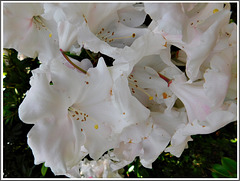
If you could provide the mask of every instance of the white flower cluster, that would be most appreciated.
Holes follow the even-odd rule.
[[[28,134],[28,143],[33,152],[36,165],[45,162],[45,166],[50,167],[54,175],[65,175],[79,178],[83,174],[87,177],[120,177],[116,171],[130,163],[138,156],[143,167],[151,168],[153,163],[163,151],[179,157],[187,146],[187,141],[192,141],[191,135],[211,133],[237,119],[237,27],[235,23],[230,23],[230,5],[221,3],[146,3],[3,3],[3,22],[4,48],[14,48],[22,55],[29,57],[38,57],[41,63],[40,67],[32,71],[32,76],[30,82],[31,87],[19,108],[19,117],[24,123],[35,124]],[[80,57],[83,50],[93,59],[84,58],[79,61],[69,56],[73,54]],[[82,161],[88,154],[94,161]],[[145,23],[146,17],[150,17],[150,24]],[[103,154],[110,149],[109,156]]]

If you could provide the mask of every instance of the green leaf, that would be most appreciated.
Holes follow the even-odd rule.
[[[218,178],[223,177],[221,175],[215,172],[212,172],[212,176],[215,178]]]
[[[233,174],[237,172],[237,162],[229,158],[225,157],[224,156],[221,160],[223,167],[227,170]]]
[[[41,170],[42,176],[45,176],[48,169],[48,167],[45,167],[44,163],[43,162]]]
[[[149,174],[146,168],[140,167],[139,170],[140,175],[145,178],[150,176],[149,175]]]
[[[222,176],[220,177],[229,177],[227,178],[231,177],[231,176],[226,168],[219,164],[215,164],[213,167],[212,172],[218,173],[218,174]]]
[[[229,140],[233,143],[236,143],[237,142],[237,138],[236,138]]]

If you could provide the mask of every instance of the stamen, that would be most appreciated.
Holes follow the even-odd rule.
[[[134,32],[131,36],[121,37],[112,38],[111,40],[114,41],[112,40],[121,39],[130,38],[134,38],[135,37],[135,33]]]
[[[52,33],[46,26],[43,22],[41,18],[41,16],[33,16],[33,20],[35,21],[33,21],[36,26],[36,29],[37,27],[40,31],[41,27],[37,25],[39,25],[39,23],[42,27],[43,28],[49,32],[49,38],[53,37],[52,36]]]
[[[214,9],[213,12],[214,14],[218,12],[219,10],[218,9]]]
[[[72,118],[78,121],[81,119],[81,122],[84,123],[84,122],[89,121],[89,119],[95,123],[94,126],[95,129],[98,129],[99,128],[99,124],[98,123],[95,119],[91,117],[87,114],[83,112],[81,112],[78,108],[74,107],[69,107],[68,110],[70,114],[70,116],[74,117]]]
[[[83,13],[83,17],[86,23],[88,22],[84,14]]]
[[[93,127],[96,129],[98,129],[98,124],[97,124]]]
[[[77,69],[84,73],[84,74],[88,74],[86,73],[88,72],[79,67],[70,60],[61,48],[60,50],[65,59],[73,66]]]
[[[95,35],[104,41],[106,42],[110,42],[109,43],[115,40],[119,39],[134,38],[135,38],[136,34],[134,33],[130,36],[122,37],[118,37],[112,38],[110,37],[114,36],[114,32],[110,33],[110,31],[106,32],[109,34],[105,36],[101,35],[103,32],[105,30],[103,27],[100,32],[99,30],[99,32]],[[102,36],[100,38],[99,35],[100,35]]]
[[[128,83],[133,86],[134,86],[139,90],[145,94],[149,97],[149,100],[153,100],[153,97],[143,89],[140,87],[130,82]],[[129,79],[129,81],[130,81],[130,80]],[[135,92],[134,91],[134,93],[135,93]]]
[[[167,99],[168,96],[166,92],[164,92],[162,93],[163,99]]]

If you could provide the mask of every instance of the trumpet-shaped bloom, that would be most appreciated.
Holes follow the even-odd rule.
[[[191,84],[187,83],[184,75],[177,76],[170,86],[170,88],[173,92],[183,103],[186,109],[187,114],[188,118],[188,122],[183,128],[178,130],[173,136],[171,142],[172,145],[165,150],[179,157],[182,154],[179,150],[180,145],[187,140],[190,135],[201,134],[208,134],[213,132],[221,128],[227,124],[231,122],[236,120],[236,112],[237,108],[235,103],[231,101],[225,101],[225,97],[226,97],[231,78],[231,67],[233,56],[232,50],[233,49],[229,48],[224,51],[220,53],[216,53],[212,58],[210,62],[210,68],[206,70],[204,75],[205,79],[205,82],[193,83]]]
[[[73,44],[76,39],[79,45],[94,52],[100,52],[109,56],[114,57],[118,55],[118,50],[126,46],[130,46],[134,41],[136,39],[146,32],[147,28],[139,27],[145,21],[146,14],[142,8],[135,5],[131,3],[130,4],[118,3],[70,3],[66,4],[44,4],[45,11],[49,18],[54,19],[59,26],[61,32],[65,32],[68,31],[69,23],[76,28],[70,30],[74,32],[67,41],[70,43],[71,39]],[[62,49],[65,51],[69,51],[69,47],[64,46]],[[77,28],[78,30],[78,35],[75,34]],[[71,44],[67,44],[68,46]]]
[[[3,32],[4,36],[3,43],[4,48],[13,48],[20,52],[28,57],[38,57],[40,61],[47,61],[53,58],[59,53],[57,43],[58,45],[58,40],[56,28],[56,23],[50,20],[47,20],[44,16],[44,10],[42,4],[34,3],[35,4],[27,3],[4,3],[3,8]]]
[[[117,85],[124,85],[129,87],[132,97],[136,99],[150,111],[150,115],[135,124],[124,128],[120,136],[119,141],[121,141],[119,147],[114,149],[114,152],[119,159],[124,160],[128,163],[133,161],[139,155],[142,165],[148,168],[152,168],[152,164],[165,149],[169,143],[172,135],[176,132],[180,124],[185,124],[187,122],[186,117],[179,118],[178,115],[174,117],[175,121],[166,128],[164,122],[169,122],[169,120],[174,119],[167,112],[171,110],[176,100],[176,97],[169,88],[167,83],[161,78],[162,74],[172,78],[176,75],[179,75],[181,71],[174,67],[170,67],[166,64],[163,61],[159,55],[154,55],[144,56],[144,54],[139,54],[143,56],[143,57],[139,59],[137,64],[132,63],[137,61],[137,56],[129,60],[129,66],[125,66],[123,59],[117,59],[114,65],[120,70],[122,70],[122,81]],[[150,51],[146,50],[147,53],[151,54]],[[183,144],[183,149],[185,148],[186,144]],[[135,48],[141,49],[141,46]],[[167,114],[169,116],[161,116]],[[129,70],[133,70],[129,73],[128,75]],[[140,37],[136,42],[141,39]],[[133,68],[129,68],[133,65]]]
[[[187,7],[185,7],[185,12],[181,4],[159,4],[154,8],[152,7],[156,4],[145,4],[145,10],[154,20],[149,28],[160,36],[164,36],[167,41],[167,44],[176,46],[182,50],[187,54],[186,69],[186,73],[190,80],[190,81],[194,81],[202,77],[202,72],[200,72],[200,67],[208,57],[215,46],[219,36],[222,27],[228,24],[230,16],[230,12],[227,5],[224,9],[222,4],[200,4],[193,6],[189,11]],[[172,10],[166,13],[166,6]]]
[[[28,143],[32,150],[35,157],[35,165],[44,162],[46,166],[50,167],[55,174],[65,174],[68,169],[76,165],[88,152],[92,158],[97,159],[106,151],[117,146],[117,137],[114,133],[119,132],[123,129],[122,124],[124,115],[115,108],[111,100],[113,83],[109,72],[102,58],[100,59],[97,68],[88,68],[87,75],[69,68],[61,63],[58,58],[51,61],[50,67],[43,64],[40,68],[33,71],[33,76],[30,81],[31,89],[27,92],[26,97],[19,108],[19,115],[22,121],[26,123],[35,124],[28,135]],[[81,151],[83,145],[87,152]]]

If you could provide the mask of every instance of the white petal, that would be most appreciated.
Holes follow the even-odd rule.
[[[120,77],[116,80],[115,80],[113,88],[114,95],[114,104],[121,113],[125,121],[125,125],[129,125],[141,122],[146,120],[148,117],[150,113],[150,111],[146,108],[133,96],[132,95],[129,89],[128,82],[127,78],[124,76],[118,76]]]
[[[68,51],[72,45],[76,42],[77,42],[77,36],[79,32],[77,27],[73,25],[67,21],[63,21],[58,23],[58,30],[59,44],[59,48],[63,50],[64,51]]]
[[[225,102],[221,108],[221,109],[215,111],[210,114],[206,117],[206,120],[201,122],[197,120],[195,121],[191,124],[189,124],[183,129],[182,134],[185,135],[204,134],[208,134],[213,132],[223,127],[229,123],[235,121],[236,119],[236,110],[237,112],[236,104],[234,103],[229,102]]]
[[[144,21],[146,16],[146,14],[142,9],[141,11],[139,10],[133,6],[128,6],[119,10],[118,11],[118,15],[121,22],[122,23],[126,25],[126,26],[133,27],[137,27],[143,24]]]
[[[67,170],[79,162],[83,155],[81,155],[80,150],[81,146],[85,140],[84,136],[79,129],[79,125],[68,118],[65,111],[65,115],[59,115],[59,117],[51,117],[47,119],[43,119],[37,122],[28,134],[28,143],[32,150],[34,155],[35,160],[35,164],[39,164],[45,161],[45,167],[51,167],[54,174],[58,175],[65,174]]]
[[[45,118],[52,115],[57,114],[60,109],[60,111],[64,110],[64,104],[63,106],[64,101],[61,97],[54,89],[52,85],[50,85],[50,80],[48,80],[47,75],[43,73],[37,73],[33,72],[33,76],[31,79],[31,83],[30,81],[31,86],[30,90],[26,93],[26,97],[25,98],[19,107],[19,116],[22,121],[26,123],[35,123],[37,120]]]
[[[146,138],[148,139],[144,139],[142,144],[143,144],[144,155],[140,156],[141,162],[145,168],[152,168],[152,164],[158,157],[164,149],[165,149],[169,142],[171,137],[170,136],[165,130],[161,128],[156,125],[155,124],[152,132],[149,137]]]
[[[206,70],[206,73],[204,74],[205,82],[203,86],[205,90],[206,95],[210,98],[208,99],[211,100],[212,104],[211,106],[221,106],[226,96],[231,77],[231,65],[233,58],[232,53],[232,49],[229,48],[223,52],[218,54],[214,55],[211,61],[210,60],[210,65],[211,69]]]
[[[107,125],[101,124],[97,122],[96,122],[90,118],[86,122],[86,124],[82,123],[83,125],[83,131],[85,132],[86,138],[86,142],[84,145],[88,151],[91,158],[92,158],[95,160],[99,159],[105,152],[115,147],[117,147],[118,142],[117,141],[117,137],[111,137],[112,133],[112,132],[111,128]],[[95,126],[97,123],[98,127],[96,130]]]
[[[174,139],[178,140],[179,138],[183,140],[179,141],[177,141],[181,143],[176,145],[173,144],[166,148],[165,151],[165,152],[169,152],[177,157],[180,157],[185,148],[189,147],[188,146],[187,143],[188,141],[192,141],[191,137],[190,136],[180,137],[182,136],[178,137],[177,133],[176,136],[173,137],[173,141]]]
[[[175,35],[181,35],[183,32],[184,27],[188,21],[187,22],[187,17],[182,11],[182,9],[181,4],[170,3],[156,3],[158,4],[150,3],[145,3],[145,11],[149,14],[152,19],[158,22],[158,31],[163,32],[161,31],[168,33],[166,34]]]
[[[144,153],[143,152],[142,143],[125,143],[121,142],[119,146],[119,148],[115,148],[114,150],[114,154],[121,160],[125,160],[131,162],[135,159],[135,157],[139,156]]]

